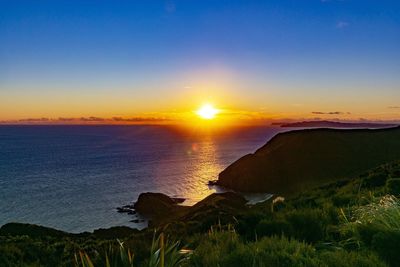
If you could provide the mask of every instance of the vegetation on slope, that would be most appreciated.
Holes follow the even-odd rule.
[[[241,191],[265,192],[277,194],[290,194],[326,183],[356,176],[366,170],[394,160],[400,159],[400,127],[387,129],[371,130],[363,129],[357,130],[313,129],[294,131],[278,134],[265,145],[254,153],[245,156],[235,162],[220,173],[217,184]]]

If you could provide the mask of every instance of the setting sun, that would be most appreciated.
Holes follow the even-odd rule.
[[[215,108],[210,104],[205,104],[199,108],[196,113],[197,115],[203,119],[208,119],[206,120],[214,119],[217,113],[218,115],[219,111],[219,110]]]

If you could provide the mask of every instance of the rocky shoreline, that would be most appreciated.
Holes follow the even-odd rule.
[[[272,194],[247,194],[238,192],[228,191],[229,192],[215,193],[210,195],[202,200],[191,206],[186,205],[182,205],[186,199],[184,198],[171,197],[162,193],[146,192],[140,194],[136,202],[135,202],[116,208],[117,212],[135,216],[135,218],[129,221],[137,224],[147,222],[150,227],[162,224],[164,223],[192,213],[202,207],[205,211],[206,207],[212,210],[214,207],[218,207],[222,209],[237,209],[240,205],[240,208],[266,201],[272,197]]]
[[[173,220],[182,219],[186,220],[194,216],[199,212],[215,209],[221,211],[236,211],[244,208],[248,202],[245,197],[238,193],[231,192],[219,193],[214,193],[192,206],[180,205],[186,200],[183,198],[176,198],[167,196],[166,194],[149,192],[145,192],[140,194],[136,202],[126,205],[117,208],[117,212],[135,216],[136,218],[130,221],[134,223],[140,223],[147,221],[149,227],[162,225]]]

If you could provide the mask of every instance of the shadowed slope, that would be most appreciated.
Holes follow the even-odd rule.
[[[241,191],[264,192],[287,194],[335,180],[341,179],[356,175],[365,170],[400,158],[400,127],[387,129],[373,130],[363,129],[359,130],[313,129],[294,131],[279,134],[253,154],[249,154],[236,161],[220,173],[217,184]]]

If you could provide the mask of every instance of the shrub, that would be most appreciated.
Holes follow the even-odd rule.
[[[256,226],[256,230],[257,236],[261,237],[264,236],[270,236],[277,235],[275,236],[287,235],[285,236],[291,235],[292,231],[292,228],[290,224],[286,221],[282,219],[272,220],[274,219],[265,219],[261,221],[260,221],[258,225]]]
[[[260,240],[260,241],[250,245],[250,246],[254,252],[254,266],[321,266],[316,250],[312,246],[296,240],[290,240],[286,238],[273,237],[271,238],[264,238]]]
[[[355,266],[376,267],[386,266],[377,256],[372,253],[366,254],[367,253],[348,252],[341,250],[332,252],[328,251],[319,252],[311,245],[295,240],[279,237],[266,237],[256,242],[245,243],[239,239],[235,233],[218,233],[214,235],[205,237],[196,249],[190,261],[188,266],[212,266],[229,267],[233,266],[250,267],[272,266],[281,267],[293,266],[304,267],[322,266],[333,267],[351,267]]]
[[[391,266],[398,266],[400,262],[400,254],[398,250],[400,246],[400,231],[383,231],[377,233],[373,236],[372,243],[372,248],[377,252],[379,256],[387,262]]]
[[[332,197],[333,204],[338,207],[341,207],[349,205],[353,200],[354,202],[354,195],[350,194],[337,194]]]
[[[195,250],[190,260],[189,266],[218,266],[218,263],[221,267],[227,265],[222,265],[222,262],[230,262],[231,252],[238,250],[242,250],[243,246],[240,242],[236,233],[228,232],[210,232],[209,234],[204,236]],[[241,255],[243,260],[245,260],[244,255]],[[242,262],[242,266],[246,266],[246,264]]]
[[[235,233],[230,233],[224,232],[205,237],[194,252],[191,258],[189,266],[217,266],[224,267],[239,266],[243,267],[249,266],[318,266],[315,249],[311,246],[301,242],[278,237],[268,238],[264,238],[257,242],[243,243]]]
[[[400,230],[400,201],[395,197],[390,195],[386,195],[379,200],[379,202],[372,203],[368,205],[362,206],[356,209],[354,213],[354,219],[356,223],[366,225],[371,225],[379,229],[393,231]]]
[[[75,254],[75,267],[92,267],[96,266],[119,267],[132,267],[136,266],[134,260],[134,255],[132,251],[123,244],[125,243],[118,241],[118,247],[116,247],[112,244],[102,253],[96,253],[98,257],[92,257],[84,251],[79,251],[79,253]],[[152,267],[175,267],[180,266],[188,260],[189,251],[184,252],[179,250],[179,242],[170,242],[167,240],[162,232],[156,239],[154,235],[151,247],[150,256],[147,260],[145,266]]]
[[[364,181],[363,186],[370,187],[376,187],[385,185],[388,175],[384,170],[380,170],[382,171],[372,173],[364,179]]]
[[[257,212],[249,212],[238,217],[238,222],[235,228],[240,235],[244,236],[248,239],[254,239],[256,235],[256,227],[259,222],[264,218],[266,217],[270,217],[271,215],[270,213],[266,214],[261,213]]]
[[[400,178],[391,178],[386,181],[386,188],[388,193],[394,195],[399,196],[400,194]]]
[[[352,252],[348,252],[341,250],[337,251],[329,251],[322,252],[320,256],[325,266],[334,267],[352,267],[356,266],[371,267],[382,267],[386,266],[375,254],[371,253]]]
[[[290,213],[286,216],[287,221],[289,222],[293,230],[292,235],[298,239],[306,241],[311,243],[316,242],[324,238],[325,234],[326,221],[327,219],[325,215],[322,210],[316,209],[306,209],[294,211]]]
[[[57,246],[54,245],[54,243],[47,242],[40,240],[33,239],[27,236],[13,237],[8,237],[0,236],[0,266],[54,266],[60,263],[62,258],[63,249],[61,253]]]
[[[362,224],[358,225],[356,230],[357,240],[361,241],[362,242],[366,245],[369,246],[371,246],[374,235],[380,231],[381,229],[382,228],[375,226],[377,225],[369,224]]]
[[[356,209],[351,220],[344,224],[343,228],[353,235],[353,238],[376,251],[378,255],[392,266],[398,266],[398,262],[400,262],[400,255],[398,252],[398,248],[400,245],[400,201],[395,197],[390,195],[386,195],[379,200]]]

